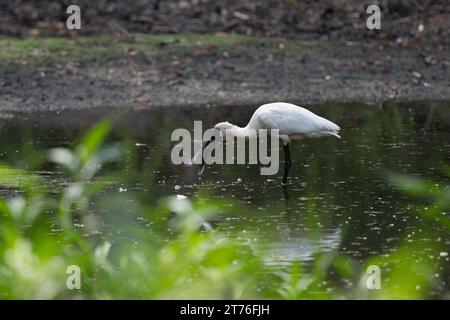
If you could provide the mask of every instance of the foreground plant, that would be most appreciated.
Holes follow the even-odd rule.
[[[418,243],[413,237],[399,244],[396,251],[358,261],[337,251],[317,255],[312,264],[295,262],[289,267],[272,268],[264,264],[264,252],[255,248],[245,239],[240,241],[232,240],[210,225],[210,220],[218,214],[227,213],[232,207],[242,212],[242,208],[228,200],[216,200],[208,194],[208,190],[200,191],[190,199],[181,195],[159,198],[149,204],[138,195],[119,187],[127,178],[117,165],[125,150],[122,144],[106,144],[105,141],[111,128],[111,122],[105,119],[93,127],[73,149],[59,148],[48,150],[46,162],[38,165],[56,165],[61,173],[61,184],[41,177],[31,171],[0,163],[0,186],[15,191],[14,196],[0,199],[0,298],[5,299],[198,299],[238,299],[267,298],[282,299],[417,298],[429,297],[429,292],[439,287],[439,279],[434,276],[442,268],[443,258],[432,263],[426,256],[439,254],[442,248]],[[392,180],[403,190],[428,199],[430,209],[423,210],[423,206],[417,206],[415,213],[425,215],[430,223],[438,223],[448,229],[448,219],[444,214],[449,207],[448,186],[396,175]],[[367,285],[370,276],[366,272],[372,265],[382,269],[380,289],[370,290]],[[110,165],[116,170],[103,170]],[[130,174],[134,178],[141,173]]]
[[[101,147],[112,125],[106,120],[96,124],[73,150],[62,148],[50,149],[48,159],[65,170],[67,182],[64,187],[52,185],[31,172],[13,168],[5,164],[0,167],[1,184],[5,187],[15,189],[18,195],[9,199],[0,199],[1,224],[0,261],[0,290],[2,298],[15,299],[96,298],[232,298],[257,297],[256,283],[262,268],[261,263],[248,246],[225,239],[215,232],[204,232],[198,231],[206,224],[205,220],[224,208],[222,202],[199,198],[194,204],[188,198],[174,197],[163,200],[154,208],[138,203],[132,206],[139,223],[125,230],[130,241],[117,242],[114,236],[100,234],[98,226],[101,221],[101,210],[112,203],[121,204],[136,200],[132,193],[125,195],[110,190],[107,195],[99,198],[99,191],[110,188],[115,181],[100,173],[103,166],[118,159],[122,153],[119,145]],[[67,281],[71,279],[71,265],[80,269],[80,283],[70,287],[80,287],[80,290],[68,290]]]

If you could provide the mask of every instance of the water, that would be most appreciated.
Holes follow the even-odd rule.
[[[413,210],[416,205],[427,205],[426,201],[415,199],[387,183],[386,172],[399,172],[439,182],[448,186],[448,179],[443,173],[443,167],[450,164],[450,103],[429,102],[379,106],[329,104],[310,108],[315,112],[339,124],[342,129],[342,139],[326,138],[294,142],[291,148],[293,163],[287,189],[281,186],[282,170],[275,176],[260,176],[258,165],[217,165],[208,167],[202,177],[197,177],[196,170],[174,165],[170,162],[171,141],[170,134],[175,128],[186,128],[193,131],[193,120],[203,120],[204,129],[225,120],[244,126],[254,109],[241,107],[156,111],[132,110],[128,112],[109,110],[19,115],[1,120],[0,158],[23,166],[27,159],[32,160],[36,151],[52,147],[73,145],[77,137],[105,114],[112,114],[117,121],[110,142],[128,140],[127,156],[135,160],[121,163],[126,180],[116,181],[119,193],[135,192],[152,204],[156,203],[164,196],[178,194],[193,197],[201,188],[209,189],[210,197],[232,199],[236,210],[235,214],[220,214],[211,224],[231,238],[251,242],[266,253],[266,264],[273,266],[285,266],[295,261],[313,262],[318,253],[335,251],[361,261],[376,255],[389,255],[401,244],[413,241],[422,243],[427,248],[438,248],[442,252],[450,252],[450,236],[448,230],[435,223],[427,222]],[[129,241],[125,231],[127,223],[141,223],[133,210],[132,199],[121,205],[120,214],[111,215],[101,221],[96,232],[115,236],[116,241]],[[62,185],[66,183],[59,168],[42,166],[37,173],[47,179]],[[448,256],[429,255],[431,261],[448,261],[438,274],[447,290],[449,277]],[[151,182],[131,176],[140,167]],[[16,191],[6,188],[0,188],[1,196],[9,197]],[[121,197],[114,196],[119,204]],[[416,257],[410,257],[412,264]]]

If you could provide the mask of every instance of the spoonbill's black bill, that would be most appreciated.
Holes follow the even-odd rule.
[[[292,141],[307,138],[317,138],[327,136],[333,136],[339,138],[340,127],[334,123],[324,118],[319,116],[308,110],[299,106],[293,104],[281,102],[276,102],[260,106],[254,113],[246,127],[240,127],[227,122],[221,122],[216,124],[214,128],[219,130],[221,138],[225,139],[227,135],[231,135],[235,137],[249,137],[259,133],[259,129],[275,129],[279,130],[279,137],[283,145],[285,160],[285,166],[283,180],[283,184],[287,183],[288,174],[292,163],[290,154],[289,145]],[[203,150],[213,139],[206,143],[202,150],[202,165],[199,174],[202,174],[206,165],[203,155]],[[199,156],[195,155],[191,163]]]

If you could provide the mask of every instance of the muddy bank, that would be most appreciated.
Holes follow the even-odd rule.
[[[414,43],[383,40],[359,41],[319,40],[313,41],[217,34],[205,35],[183,34],[179,35],[129,36],[125,38],[99,37],[88,37],[72,39],[54,38],[32,39],[27,40],[8,38],[0,40],[0,111],[3,115],[18,112],[106,107],[113,108],[147,108],[205,106],[256,105],[271,101],[288,101],[304,105],[329,101],[381,103],[387,101],[434,100],[450,100],[450,46],[444,42],[439,44],[423,39]]]

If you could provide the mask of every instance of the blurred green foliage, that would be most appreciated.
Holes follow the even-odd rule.
[[[362,264],[336,250],[332,252],[317,254],[311,267],[299,261],[286,268],[272,268],[264,263],[265,253],[254,248],[250,242],[234,240],[209,225],[209,220],[219,213],[243,210],[243,205],[234,203],[229,199],[214,199],[204,190],[191,199],[179,195],[157,199],[150,204],[132,192],[121,193],[111,186],[118,178],[136,179],[140,173],[122,173],[119,166],[107,174],[101,169],[126,157],[125,161],[135,161],[134,155],[126,155],[126,143],[104,144],[112,125],[110,119],[104,119],[89,130],[74,148],[53,148],[46,153],[46,160],[35,164],[51,163],[63,171],[66,183],[62,187],[44,179],[30,170],[13,167],[5,163],[0,165],[0,183],[2,187],[17,190],[16,195],[0,201],[0,298],[9,299],[247,299],[259,298],[280,299],[305,299],[428,298],[430,289],[439,285],[439,279],[434,276],[439,266],[422,257],[439,253],[439,248],[426,247],[414,238],[405,240],[392,254],[374,256]],[[402,175],[388,173],[389,179],[402,192],[426,198],[429,204],[415,208],[418,213],[450,230],[449,220],[442,212],[449,209],[450,197],[448,186]],[[383,271],[382,290],[368,290],[366,268],[370,265],[378,265]],[[81,290],[70,290],[66,287],[67,269],[72,264],[81,268]],[[121,233],[115,230],[102,233],[98,231],[103,219],[111,219],[123,228]],[[151,172],[158,161],[162,161],[161,150],[156,149],[154,157],[143,166],[144,172]],[[154,179],[153,175],[145,175],[146,181]],[[134,217],[139,223],[129,223]],[[316,223],[310,221],[311,230]],[[416,260],[411,264],[411,257]]]

